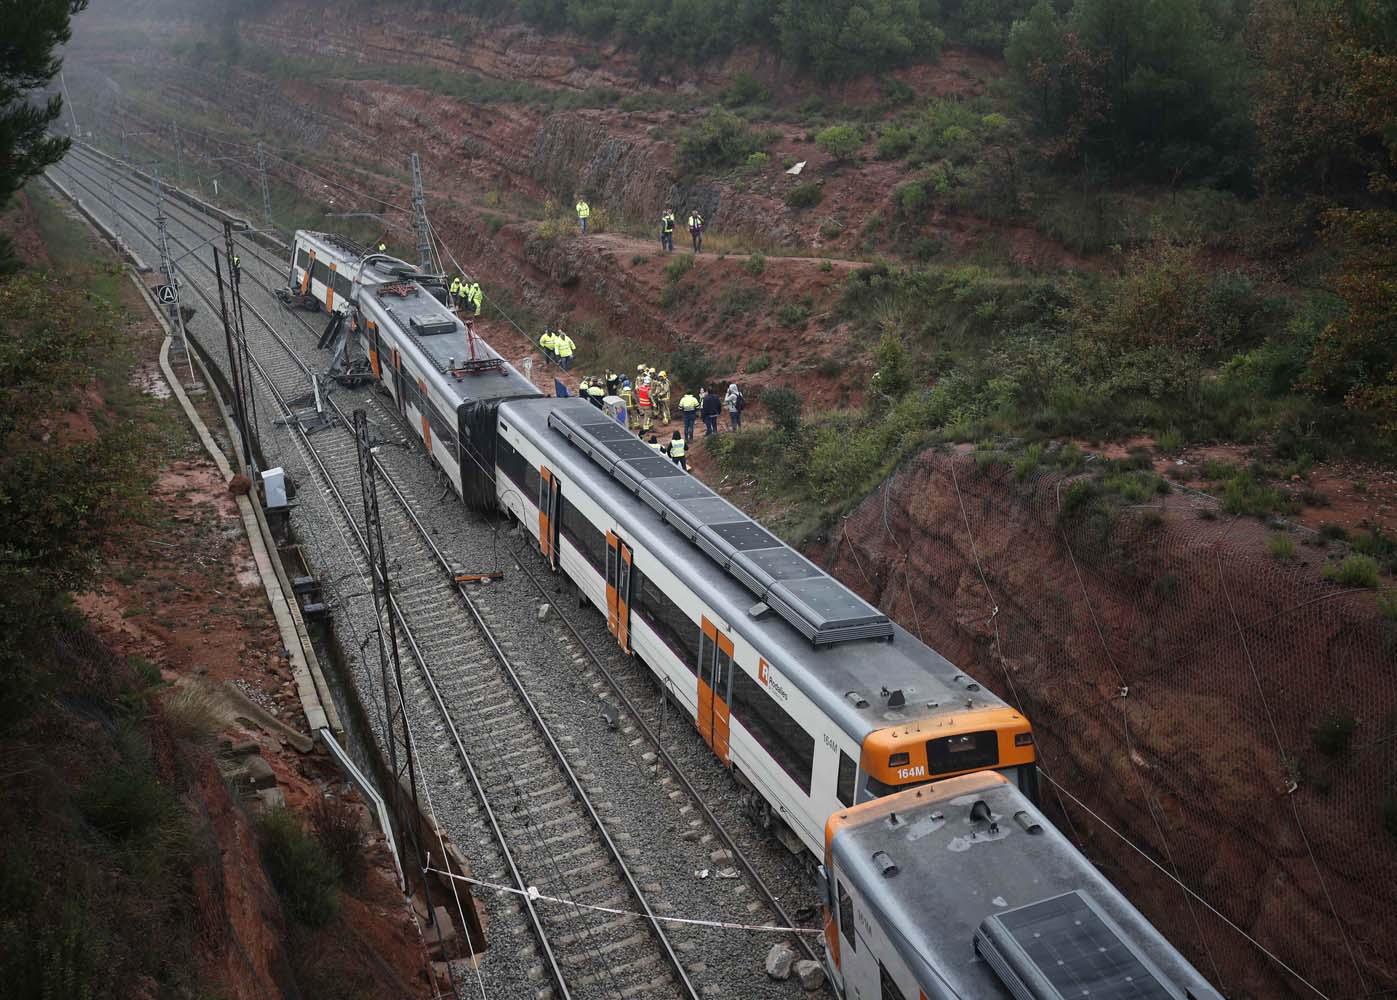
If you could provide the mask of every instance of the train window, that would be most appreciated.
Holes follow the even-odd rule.
[[[904,994],[880,961],[879,965],[880,977],[880,987],[882,1000],[905,1000]]]
[[[929,740],[926,745],[928,770],[932,774],[941,774],[983,768],[991,768],[998,764],[998,732],[989,730]]]
[[[837,788],[837,798],[845,807],[853,805],[854,790],[857,771],[857,766],[855,761],[841,750],[839,754],[839,762]]]
[[[344,274],[335,273],[334,288],[337,297],[347,300],[351,299],[352,285],[348,278]]]
[[[653,579],[646,579],[633,568],[631,587],[631,607],[659,636],[691,672],[695,672],[699,651],[699,626],[657,586]]]
[[[296,266],[303,270],[308,266],[309,260],[309,255],[307,249],[301,248],[297,251],[296,261]]]
[[[331,273],[326,265],[323,261],[317,260],[313,264],[312,272],[314,280],[324,285],[329,286]]]
[[[522,455],[510,444],[505,439],[501,438],[497,440],[497,464],[507,478],[520,488],[524,490],[531,499],[537,495],[536,487],[529,493],[525,479],[525,463]]]
[[[732,658],[726,651],[718,646],[712,688],[713,692],[725,701],[729,699],[728,688],[730,676],[733,672]]]
[[[852,951],[857,951],[854,923],[854,916],[852,899],[843,886],[841,882],[836,881],[839,913],[839,920],[841,933]]]
[[[814,738],[772,698],[756,680],[743,670],[734,670],[731,704],[732,711],[756,740],[806,794],[810,793],[814,754]]]
[[[600,572],[604,569],[607,551],[607,547],[604,535],[593,526],[575,505],[559,500],[562,507],[562,533],[576,547],[592,566]]]
[[[455,434],[451,427],[441,416],[435,406],[429,404],[429,419],[432,433],[437,442],[443,446],[449,453],[454,455],[456,451],[456,439]]]
[[[539,496],[539,487],[541,479],[539,470],[531,464],[525,463],[523,488],[524,496],[530,498],[536,503]]]

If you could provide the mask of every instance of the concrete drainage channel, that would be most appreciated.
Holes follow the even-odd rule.
[[[601,719],[579,718],[577,696],[596,698],[572,658],[591,656],[598,671],[606,668],[569,621],[537,623],[517,610],[539,600],[526,572],[477,593],[475,611],[445,586],[445,566],[471,552],[477,559],[499,542],[490,526],[479,524],[457,504],[421,502],[440,488],[417,453],[388,446],[378,460],[396,490],[392,554],[406,583],[397,611],[407,630],[402,655],[410,670],[408,710],[428,795],[485,882],[507,886],[538,885],[546,894],[636,911],[653,901],[653,914],[776,924],[782,915],[753,867],[737,873],[738,863],[750,854],[774,885],[798,877],[798,868],[774,852],[753,852],[750,834],[729,839],[700,796],[712,775],[691,783],[672,759],[661,769],[648,734],[636,734],[639,712],[625,722],[622,742]],[[654,957],[659,921],[634,916],[584,920],[578,911],[554,906],[541,917],[527,898],[482,893],[494,948],[478,974],[494,996],[522,995],[521,983],[559,995],[698,995],[791,996],[797,988],[759,975],[773,937],[694,928],[670,933],[672,961]],[[367,597],[367,576],[352,541],[358,484],[340,483],[341,500],[334,500],[338,448],[283,428],[261,412],[262,441],[303,486],[293,523],[319,568],[343,653],[345,689],[361,693],[363,726],[377,746],[382,740],[381,706],[375,699],[376,657],[362,655],[374,615]],[[268,369],[258,373],[270,398],[309,386],[303,362],[319,331],[300,320],[306,335],[291,345],[257,309],[261,296],[283,280],[283,263],[243,247],[250,344]],[[152,231],[142,187],[96,157],[64,165],[65,183],[98,211],[121,213],[123,230],[148,241]],[[609,870],[631,869],[631,891],[622,893],[589,848],[556,838],[579,825],[554,786],[570,785],[596,821],[587,834],[594,844],[609,839],[619,857]],[[205,240],[212,225],[204,215],[166,199],[177,255]],[[503,812],[529,820],[511,836],[534,877],[518,872],[488,833]],[[388,442],[404,440],[401,429],[368,392],[353,402],[369,410]],[[507,769],[481,781],[471,764],[491,758],[530,760],[529,774]],[[556,731],[556,780],[545,773],[530,741]],[[198,343],[222,345],[221,333],[204,315],[190,323]],[[184,281],[209,293],[213,283],[186,257]],[[812,898],[814,888],[796,883],[783,897]],[[738,877],[699,880],[696,874],[712,868]],[[532,701],[532,720],[520,721],[517,704]],[[527,679],[510,678],[507,663],[516,663]],[[117,193],[116,206],[105,205],[108,190]],[[101,171],[114,183],[93,180]]]

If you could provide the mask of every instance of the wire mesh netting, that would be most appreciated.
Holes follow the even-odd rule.
[[[1020,479],[1010,468],[964,456],[926,453],[863,502],[830,539],[827,563],[839,576],[925,641],[1023,710],[1035,725],[1044,775],[1043,803],[1065,831],[1209,978],[1233,998],[1378,996],[1397,986],[1397,836],[1388,828],[1397,810],[1397,624],[1382,617],[1372,590],[1348,589],[1320,578],[1321,548],[1301,544],[1290,561],[1273,558],[1265,524],[1227,516],[1210,497],[1174,492],[1139,506],[1080,501],[1086,494],[1056,474]]]

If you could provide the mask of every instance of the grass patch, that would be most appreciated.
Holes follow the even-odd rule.
[[[1289,535],[1278,534],[1271,537],[1268,545],[1270,556],[1278,561],[1285,562],[1293,561],[1295,557],[1295,542]]]
[[[671,284],[677,283],[693,268],[695,261],[695,254],[680,254],[666,266],[665,271],[666,280]]]
[[[772,366],[772,360],[770,354],[761,354],[751,358],[745,363],[744,371],[749,374],[755,374],[766,370]]]
[[[1324,578],[1350,588],[1378,589],[1380,583],[1380,573],[1376,561],[1368,556],[1360,554],[1351,554],[1339,562],[1326,564],[1323,571]]]
[[[333,917],[338,907],[338,884],[340,873],[334,858],[320,843],[304,829],[294,815],[283,808],[268,812],[259,822],[262,859],[273,884],[282,898],[284,908],[290,918],[308,927],[322,927]]]

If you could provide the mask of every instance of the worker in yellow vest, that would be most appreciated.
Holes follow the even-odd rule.
[[[686,440],[677,429],[673,434],[668,444],[668,452],[674,463],[684,470],[688,471],[686,456]]]
[[[555,349],[555,335],[551,327],[547,327],[539,340],[539,344],[544,353],[547,360],[552,361],[556,360]]]
[[[575,209],[579,223],[580,233],[585,236],[588,231],[588,222],[591,210],[587,202],[580,195],[579,197]]]
[[[700,405],[700,401],[690,392],[686,391],[680,399],[678,406],[683,419],[684,428],[683,432],[686,440],[692,440]]]
[[[559,329],[555,332],[554,343],[554,350],[560,365],[565,371],[570,370],[575,349],[575,343],[563,330]]]

